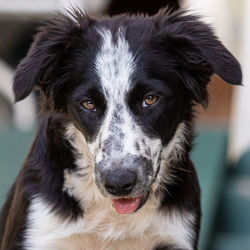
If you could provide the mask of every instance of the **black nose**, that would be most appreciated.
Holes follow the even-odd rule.
[[[105,176],[104,183],[106,189],[110,194],[118,196],[127,195],[131,192],[134,187],[135,186],[137,177],[136,172],[126,169],[118,169],[114,170],[110,170]]]

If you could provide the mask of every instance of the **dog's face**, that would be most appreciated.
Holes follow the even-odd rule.
[[[73,92],[68,108],[76,125],[84,134],[95,161],[95,182],[104,196],[119,197],[139,197],[141,205],[146,200],[159,171],[161,152],[168,144],[184,117],[185,109],[189,108],[184,88],[175,74],[171,70],[171,65],[161,70],[161,58],[155,61],[151,58],[152,54],[159,53],[156,48],[151,47],[151,51],[145,53],[152,37],[145,43],[142,38],[137,42],[142,46],[134,52],[130,49],[132,45],[126,37],[126,27],[117,30],[114,34],[107,27],[102,27],[97,30],[98,36],[98,48],[92,56],[91,69],[87,70],[90,76],[89,83],[84,82],[79,84]],[[149,72],[150,68],[154,73]]]
[[[66,113],[74,125],[84,136],[90,151],[94,158],[94,176],[96,184],[103,195],[112,199],[116,210],[120,213],[132,213],[145,203],[155,184],[159,184],[163,177],[167,179],[170,174],[166,166],[172,154],[181,154],[182,146],[187,137],[186,124],[191,120],[193,103],[207,103],[207,96],[206,87],[214,71],[231,84],[241,83],[241,74],[239,65],[232,55],[225,49],[212,33],[210,28],[198,21],[196,17],[177,14],[170,16],[164,12],[152,17],[131,17],[121,16],[97,22],[80,15],[74,20],[65,17],[60,21],[44,29],[37,37],[28,55],[22,62],[17,71],[14,84],[14,90],[17,100],[24,99],[35,85],[39,86],[56,111]]]

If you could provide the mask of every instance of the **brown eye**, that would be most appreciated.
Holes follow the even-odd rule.
[[[91,111],[95,111],[96,108],[94,104],[91,100],[87,100],[83,102],[82,101],[82,105],[84,109]]]
[[[143,102],[142,107],[146,107],[150,106],[154,104],[158,101],[159,97],[154,95],[149,95],[145,97]]]

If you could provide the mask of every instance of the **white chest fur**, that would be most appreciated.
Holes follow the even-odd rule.
[[[40,250],[70,250],[68,249],[77,250],[118,250],[116,249],[129,250],[135,249],[151,250],[155,246],[160,243],[174,244],[185,249],[192,249],[191,244],[192,232],[189,225],[194,219],[193,214],[183,214],[175,212],[170,214],[157,213],[154,206],[146,206],[140,209],[137,213],[128,215],[121,215],[116,213],[110,206],[108,202],[103,202],[103,206],[93,206],[90,211],[86,210],[84,216],[76,221],[64,221],[50,210],[49,206],[45,204],[41,198],[38,197],[33,199],[29,210],[28,219],[28,224],[26,232],[25,249]]]

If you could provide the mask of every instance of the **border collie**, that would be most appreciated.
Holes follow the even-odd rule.
[[[40,88],[43,98],[41,108],[40,123],[37,135],[23,166],[11,190],[1,213],[0,228],[1,250],[19,249],[34,250],[62,249],[87,250],[126,250],[179,249],[192,250],[197,249],[201,214],[200,205],[200,191],[196,173],[189,156],[193,134],[192,129],[193,107],[196,104],[206,105],[208,101],[207,86],[213,73],[217,74],[229,84],[240,85],[242,76],[239,63],[221,43],[208,25],[203,23],[198,16],[178,11],[170,15],[166,8],[153,16],[127,14],[96,20],[76,10],[71,16],[59,14],[50,24],[40,29],[26,57],[20,63],[15,74],[13,88],[16,101],[22,100],[36,87]]]

